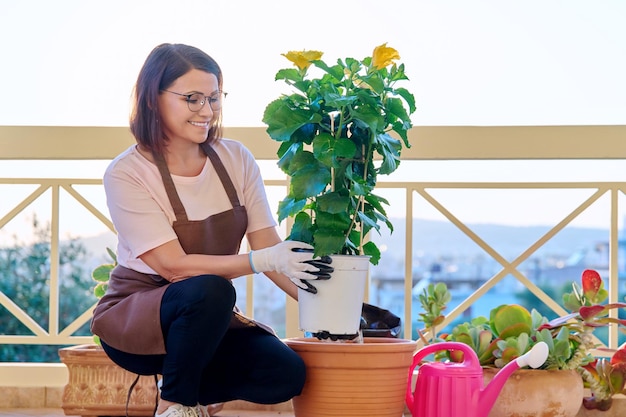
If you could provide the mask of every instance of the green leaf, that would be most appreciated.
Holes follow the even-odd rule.
[[[303,199],[314,196],[322,192],[330,181],[330,173],[328,169],[319,163],[318,165],[303,167],[293,174],[290,184],[290,195],[296,199]]]
[[[302,80],[302,77],[301,72],[294,68],[289,68],[287,69],[282,69],[277,72],[275,76],[275,81],[284,80],[292,81],[296,82]]]
[[[309,215],[305,212],[300,212],[295,216],[293,225],[288,239],[290,240],[299,241],[311,244],[313,243],[313,228],[312,221]]]
[[[401,138],[406,148],[410,148],[411,146],[410,142],[408,140],[408,130],[409,130],[411,126],[407,126],[405,123],[397,122],[392,124],[392,130],[398,134]]]
[[[357,149],[355,143],[349,139],[341,138],[336,141],[333,150],[333,156],[335,161],[343,159],[352,160],[355,156]],[[340,164],[336,162],[335,166],[339,166]]]
[[[322,256],[341,253],[341,249],[344,245],[345,241],[345,235],[340,230],[332,228],[322,229],[324,228],[318,228],[314,233],[313,239],[315,250],[314,256]]]
[[[384,159],[379,169],[379,173],[382,175],[387,175],[395,171],[399,165],[400,159],[401,142],[388,134],[384,133],[376,136],[377,143],[380,145],[378,149]]]
[[[287,153],[292,154],[291,159],[287,165],[290,175],[292,175],[303,168],[320,165],[313,154],[309,151],[304,149],[301,144],[293,144]],[[282,159],[287,159],[284,155]]]
[[[385,124],[384,118],[379,112],[374,109],[366,107],[362,107],[357,110],[351,110],[351,114],[353,119],[359,123],[364,125],[372,132],[380,133],[384,130]]]
[[[299,200],[314,196],[322,192],[331,179],[329,168],[317,161],[312,153],[308,151],[303,150],[295,153],[292,158],[288,166],[291,177],[289,197]]]
[[[367,193],[364,197],[365,199],[372,207],[383,215],[386,216],[386,211],[384,207],[381,205],[384,204],[389,205],[389,202],[384,198],[379,196],[372,193],[368,194]]]
[[[384,92],[385,84],[379,75],[378,72],[374,72],[362,77],[359,77],[359,79],[370,87],[376,94],[380,95]]]
[[[513,360],[520,356],[517,348],[509,346],[502,350],[501,357],[501,361],[500,363],[504,365],[507,364]]]
[[[409,113],[411,114],[415,112],[416,111],[416,107],[414,95],[411,93],[405,88],[396,88],[393,92],[399,95],[406,101],[409,106]]]
[[[108,282],[110,278],[110,274],[113,269],[115,265],[111,264],[104,264],[95,268],[92,272],[92,277],[95,281],[102,282]]]
[[[262,121],[267,124],[267,133],[273,139],[279,141],[289,141],[294,133],[303,126],[314,121],[314,117],[310,110],[299,108],[294,108],[288,104],[288,98],[284,97],[271,102],[265,109]]]
[[[105,294],[108,287],[108,284],[104,282],[99,282],[94,289],[94,294],[98,299],[102,298]]]
[[[307,200],[305,199],[296,200],[287,196],[286,198],[279,202],[277,214],[278,214],[278,221],[281,222],[285,219],[299,212],[303,209],[307,202]]]
[[[317,61],[313,61],[313,65],[323,70],[333,77],[336,82],[342,81],[344,74],[344,66],[340,65],[340,64],[330,67],[324,62],[320,60],[315,60]]]
[[[357,214],[360,220],[366,228],[370,229],[374,229],[378,231],[380,230],[380,226],[376,223],[376,219],[369,216],[365,213],[361,211],[360,210]]]
[[[346,213],[348,209],[349,201],[350,203],[349,197],[337,192],[330,192],[317,197],[317,205],[318,209],[328,213]]]
[[[111,249],[112,248],[106,247],[106,250],[109,256],[112,260],[114,265],[117,265],[117,257],[116,253]]]
[[[327,106],[332,107],[330,108],[340,109],[344,107],[348,106],[354,103],[358,99],[353,96],[346,96],[337,92],[328,92],[324,94],[324,100]]]
[[[338,230],[340,235],[344,236],[346,230],[350,227],[351,219],[347,212],[332,213],[328,213],[324,211],[317,209],[316,223],[319,229],[324,229],[325,231],[332,230]]]
[[[554,340],[549,330],[545,329],[543,329],[535,334],[535,338],[537,339],[537,342],[542,341],[546,343],[548,345],[549,351],[552,354],[554,351]]]
[[[332,167],[334,164],[333,145],[335,141],[334,137],[328,133],[321,133],[314,138],[312,143],[313,147],[313,155],[322,163],[328,167]]]
[[[410,118],[405,108],[402,100],[397,98],[390,97],[387,101],[386,106],[387,113],[393,115],[404,122],[410,122]]]
[[[475,343],[478,348],[478,352],[483,352],[487,351],[490,346],[493,339],[493,336],[491,332],[487,330],[480,330],[473,327],[474,332],[473,332],[476,336]]]
[[[363,245],[363,251],[364,255],[370,256],[370,263],[374,265],[378,265],[381,255],[381,253],[379,249],[373,242],[369,241]]]
[[[289,175],[293,174],[296,169],[291,168],[291,163],[298,153],[302,151],[303,147],[301,143],[282,142],[277,153],[280,158],[277,164],[282,171]]]
[[[532,323],[531,314],[524,307],[517,305],[502,305],[492,311],[491,316],[492,325],[497,335],[502,338],[517,336],[522,333],[530,333]]]

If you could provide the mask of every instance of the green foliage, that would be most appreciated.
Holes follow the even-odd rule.
[[[436,327],[443,323],[445,317],[443,313],[451,299],[451,295],[444,283],[439,283],[435,284],[429,284],[419,296],[420,303],[424,312],[419,314],[419,321],[422,321],[427,329],[431,330],[431,334],[433,341],[436,337]]]
[[[456,326],[452,329],[451,333],[446,336],[445,341],[455,341],[467,344],[476,352],[481,366],[492,366],[496,359],[493,353],[497,346],[497,340],[494,340],[489,323],[486,317],[480,316],[473,319],[469,322],[462,323]],[[463,353],[459,351],[449,352],[451,360],[457,362],[462,362],[463,358]]]
[[[98,266],[92,271],[92,279],[97,282],[93,292],[97,299],[101,299],[107,291],[111,273],[117,264],[117,257],[115,252],[111,249],[107,247],[106,249],[107,253],[111,260],[111,262],[105,263]],[[99,336],[93,335],[94,342],[98,345],[101,345]]]
[[[498,339],[496,343],[497,348],[494,352],[495,359],[494,364],[496,367],[501,368],[518,357],[529,351],[533,344],[530,339],[528,333],[521,333],[515,337],[509,337],[505,339]]]
[[[41,224],[35,215],[32,222],[34,242],[29,244],[22,243],[14,235],[13,243],[0,249],[0,291],[10,299],[39,325],[44,329],[49,329],[50,267],[50,226]],[[59,327],[63,328],[71,323],[97,300],[91,293],[91,283],[84,268],[87,258],[86,247],[75,238],[59,244]],[[26,345],[0,345],[0,362],[58,362],[58,346]],[[7,335],[34,335],[31,331],[4,308],[0,306],[0,333]],[[83,326],[75,335],[89,335],[88,326]]]
[[[294,223],[289,239],[307,242],[314,246],[316,256],[335,254],[364,254],[370,256],[371,263],[377,264],[380,257],[380,250],[371,241],[364,245],[364,237],[371,231],[380,231],[380,225],[384,224],[393,231],[383,206],[389,204],[385,199],[373,193],[379,175],[388,175],[398,168],[402,147],[409,147],[407,132],[412,126],[409,115],[415,111],[414,96],[405,89],[394,86],[397,81],[407,80],[403,64],[398,65],[392,61],[400,57],[394,49],[382,45],[374,50],[373,56],[358,60],[351,58],[339,59],[335,65],[329,65],[320,59],[323,53],[315,51],[290,52],[284,55],[299,68],[279,69],[275,80],[282,80],[295,90],[292,94],[284,95],[270,103],[265,109],[263,120],[272,139],[281,142],[278,152],[279,166],[290,178],[290,186],[287,196],[279,205],[278,214],[279,222],[293,216]],[[317,79],[308,75],[309,66],[315,68],[322,73]],[[374,163],[376,157],[380,162]]]
[[[519,305],[514,304],[512,305],[501,305],[491,310],[490,315],[490,324],[495,336],[504,339],[511,337],[516,337],[523,333],[529,334],[531,331],[532,322],[531,313],[525,308]]]
[[[94,289],[94,294],[99,300],[105,294],[108,287],[111,272],[117,264],[117,258],[115,253],[111,249],[107,247],[106,250],[112,262],[102,264],[96,267],[92,272],[92,279],[97,283]]]
[[[536,342],[543,341],[548,345],[549,350],[549,354],[544,365],[545,369],[574,369],[580,364],[573,361],[574,355],[579,345],[581,345],[576,336],[571,334],[567,328],[562,328],[556,332],[552,332],[547,329],[542,329],[534,334]],[[585,364],[593,359],[587,355],[587,350],[581,351],[585,356]]]
[[[576,369],[573,360],[576,349],[580,344],[578,335],[569,333],[569,329],[562,331],[548,329],[548,320],[534,309],[529,312],[524,306],[514,305],[501,305],[491,310],[489,319],[482,317],[475,318],[469,323],[464,323],[456,326],[447,337],[446,341],[458,341],[468,344],[477,354],[482,365],[502,368],[508,363],[527,352],[539,341],[543,341],[547,343],[549,350],[548,358],[540,369]],[[453,361],[460,358],[450,357]]]

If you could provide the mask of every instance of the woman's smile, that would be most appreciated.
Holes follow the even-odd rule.
[[[206,129],[208,129],[210,126],[210,122],[208,121],[204,122],[191,121],[187,122],[194,126],[200,127]]]

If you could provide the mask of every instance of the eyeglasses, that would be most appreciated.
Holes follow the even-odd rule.
[[[184,94],[179,93],[167,90],[161,90],[180,96],[185,97],[189,110],[193,112],[197,112],[201,110],[208,101],[210,108],[214,111],[218,111],[221,109],[223,101],[227,94],[228,93],[220,91],[207,96],[200,93]]]

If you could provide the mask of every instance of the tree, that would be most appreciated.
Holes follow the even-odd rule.
[[[41,224],[35,215],[32,222],[34,241],[31,245],[20,242],[17,236],[13,236],[13,244],[0,250],[0,291],[13,301],[44,329],[49,328],[49,315],[51,232],[50,224]],[[60,294],[59,317],[59,327],[64,328],[96,301],[91,289],[93,282],[85,267],[88,256],[86,248],[78,238],[72,238],[59,244],[59,290]],[[61,346],[52,345],[0,345],[0,362],[59,362],[57,350]],[[18,320],[4,307],[0,305],[0,333],[7,335],[32,335],[31,331]],[[90,335],[88,326],[84,325],[75,335]]]

